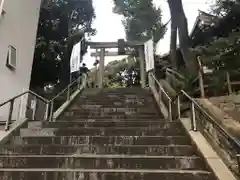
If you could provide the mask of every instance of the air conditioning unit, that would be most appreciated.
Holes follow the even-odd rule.
[[[7,63],[7,67],[11,68],[12,69],[16,69],[17,62],[16,57],[17,59],[16,54],[16,48],[14,48],[14,47],[10,45],[8,48],[8,52]]]

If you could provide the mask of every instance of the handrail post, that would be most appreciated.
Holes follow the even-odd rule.
[[[79,77],[78,82],[78,89],[80,89],[81,85],[81,77]]]
[[[168,110],[168,114],[169,118],[168,116],[169,121],[172,121],[172,102],[169,98],[168,102],[168,106],[169,106]]]
[[[153,87],[154,85],[153,74],[154,73],[150,72],[148,78],[149,76],[149,87]]]
[[[159,101],[163,100],[162,99],[162,91],[160,87],[158,91],[159,97]]]
[[[34,105],[32,108],[33,108],[32,119],[33,120],[35,120],[36,113],[37,105],[37,99],[35,95],[34,97],[34,101],[33,99]]]
[[[52,100],[50,110],[50,114],[49,121],[51,122],[53,119],[53,112],[54,100]]]
[[[44,116],[45,121],[48,121],[49,119],[48,120],[49,116],[49,102],[48,104],[47,102],[46,107],[45,118]]]
[[[180,100],[180,96],[178,94],[177,101],[177,114],[178,112],[177,116],[179,116],[176,118],[180,119],[181,117],[181,106],[180,102],[181,104]]]
[[[83,83],[84,81],[83,88],[87,88],[87,75],[85,75],[85,76],[82,80]]]
[[[70,99],[70,85],[68,85],[67,100],[69,101]]]
[[[229,72],[226,72],[226,76],[228,91],[229,95],[233,94],[232,93],[232,88],[231,83],[230,76]]]
[[[236,156],[237,160],[238,170],[240,173],[240,154],[237,154]]]
[[[9,126],[10,122],[12,119],[12,115],[14,104],[14,100],[16,99],[12,99],[10,102],[10,106],[9,111],[8,118],[5,125],[5,131],[8,131],[9,130]]]
[[[191,123],[192,129],[193,131],[197,131],[196,118],[195,110],[195,106],[193,102],[191,102]]]

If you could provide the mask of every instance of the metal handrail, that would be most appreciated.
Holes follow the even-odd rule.
[[[39,99],[48,105],[49,101],[43,97],[37,94],[30,90],[26,91],[12,98],[11,98],[8,100],[0,104],[0,108],[1,107],[9,103],[10,103],[9,111],[7,121],[6,119],[5,127],[5,131],[8,131],[9,129],[12,116],[14,105],[15,100],[27,94],[30,94],[34,96],[34,97]]]
[[[172,101],[178,100],[177,101],[178,115],[179,119],[181,115],[180,104],[180,95],[182,94],[191,102],[191,106],[192,130],[197,131],[197,126],[195,112],[195,108],[196,108],[207,117],[207,119],[219,129],[224,136],[228,137],[228,138],[231,142],[235,144],[235,145],[239,150],[240,152],[240,142],[236,141],[236,139],[229,133],[223,128],[222,128],[220,124],[214,120],[214,118],[209,115],[209,113],[205,112],[207,111],[203,109],[188,93],[183,90],[182,90],[177,94],[176,98],[172,99]],[[181,78],[181,75],[175,71],[167,67],[166,72],[170,72],[176,75]],[[239,157],[240,159],[240,155],[238,154]]]
[[[29,90],[27,91],[26,91],[8,100],[0,104],[0,107],[18,98],[26,94],[28,94],[28,93],[33,95],[43,101],[47,103],[50,101],[41,96],[37,94],[30,90]]]
[[[156,83],[157,83],[159,87],[164,94],[167,98],[168,100],[172,101],[170,97],[164,89],[160,83],[152,73],[151,74],[151,75]]]
[[[192,120],[192,130],[197,131],[197,127],[195,112],[195,107],[208,118],[210,122],[216,126],[222,133],[224,136],[228,137],[229,140],[235,144],[235,145],[239,150],[240,152],[240,142],[236,141],[236,139],[229,133],[223,128],[222,128],[220,124],[213,119],[200,105],[196,102],[196,100],[189,95],[188,94],[188,93],[183,90],[181,90],[179,94],[178,94],[176,99],[172,100],[163,88],[159,81],[157,80],[155,76],[151,73],[151,75],[162,91],[166,96],[168,99],[169,100],[173,101],[177,100],[178,115],[179,119],[181,115],[180,106],[180,95],[182,94],[191,102]],[[238,154],[239,159],[240,161],[240,155]],[[172,108],[171,106],[170,108]]]
[[[70,89],[76,82],[80,82],[78,84],[78,89],[81,90],[84,86],[81,87],[80,84],[81,80],[83,80],[82,83],[83,83],[82,85],[86,83],[87,77],[87,76],[88,75],[84,74],[75,80],[59,93],[53,98],[49,101],[50,107],[50,112],[49,119],[47,120],[51,121],[53,120],[54,104],[56,99],[62,96],[63,94],[67,92],[67,99],[69,102],[70,98]]]
[[[169,68],[166,68],[166,72],[171,73],[179,77],[180,79],[185,80],[185,77],[181,74],[174,70]]]
[[[194,131],[198,131],[196,120],[196,113],[195,108],[196,108],[203,114],[207,117],[207,120],[205,121],[209,121],[213,126],[217,128],[223,136],[227,138],[227,139],[235,148],[236,155],[236,159],[238,166],[239,172],[240,170],[240,142],[238,141],[215,120],[214,119],[209,113],[196,102],[196,100],[189,95],[183,90],[181,90],[181,93],[190,101],[191,105],[191,122],[192,130]],[[179,95],[177,99],[179,119],[181,118],[180,105],[180,98]]]
[[[174,98],[171,100],[174,104],[177,100],[177,107],[178,117],[180,120],[181,116],[181,109],[180,96],[182,95],[188,99],[190,101],[191,105],[191,122],[192,130],[194,131],[198,131],[197,123],[196,118],[196,108],[201,114],[205,115],[207,120],[204,120],[210,122],[217,130],[221,134],[231,143],[232,147],[235,147],[236,159],[238,166],[240,172],[240,142],[238,141],[227,131],[211,116],[209,114],[206,110],[199,105],[199,103],[186,92],[183,90],[181,90],[176,96],[176,98]],[[152,73],[151,76],[158,85],[160,87],[161,91],[167,94],[165,90],[163,88],[160,83]],[[172,110],[172,106],[170,106],[168,110],[171,112]],[[171,99],[168,95],[165,97],[169,97]]]
[[[157,84],[158,86],[160,91],[158,93],[157,91],[159,99],[163,98],[162,97],[161,93],[163,93],[167,99],[168,101],[168,118],[171,122],[172,120],[172,100],[171,98],[164,89],[159,81],[158,81],[153,73],[150,73],[150,77],[153,79],[150,79],[149,80],[149,86],[153,87],[151,88],[153,92],[154,96],[155,96],[156,91],[152,89],[155,89],[155,84],[154,82],[158,83]],[[153,83],[152,81],[152,80],[154,81]],[[156,100],[158,101],[157,98]],[[163,101],[162,99],[161,101]]]
[[[191,97],[183,90],[181,90],[181,93],[190,100],[190,102],[194,104],[194,106],[196,106],[201,112],[202,113],[207,116],[207,117],[211,122],[212,123],[217,126],[217,128],[221,130],[221,131],[225,136],[229,137],[229,139],[237,145],[240,151],[240,144],[239,142],[235,140],[235,138],[231,135],[224,129],[222,128],[220,124],[213,119],[209,114],[210,113],[205,112],[207,111],[205,110]]]
[[[8,131],[10,126],[10,122],[12,121],[12,117],[14,105],[15,100],[27,94],[31,94],[32,95],[36,98],[42,101],[46,104],[46,109],[45,120],[49,120],[49,117],[53,117],[53,108],[50,112],[50,116],[49,113],[49,105],[53,106],[53,104],[54,100],[55,100],[68,90],[68,101],[70,98],[70,88],[79,80],[78,89],[81,89],[80,85],[80,81],[82,77],[80,77],[78,78],[70,84],[64,89],[54,97],[50,100],[48,100],[45,98],[41,96],[30,90],[24,92],[9,99],[10,100],[5,101],[2,103],[0,103],[0,107],[1,107],[9,103],[10,103],[9,111],[7,121],[6,119],[5,127],[5,131]],[[83,75],[83,79],[82,83],[86,83],[87,76],[85,75]]]
[[[49,101],[49,102],[53,101],[62,95],[68,90],[70,89],[68,88],[71,88],[76,82],[81,80],[83,78],[81,77],[78,78],[71,83],[65,88],[61,91],[54,97]],[[84,74],[83,77],[84,75],[84,81],[86,77]]]

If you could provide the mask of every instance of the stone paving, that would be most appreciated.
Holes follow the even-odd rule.
[[[28,124],[28,128],[21,129],[20,134],[13,137],[0,147],[0,180],[214,180],[216,179],[195,146],[191,144],[191,140],[184,128],[179,120],[169,121],[164,119],[155,105],[154,99],[146,89],[122,89],[104,90],[96,94],[86,95],[78,97],[63,115],[55,122],[32,122]]]

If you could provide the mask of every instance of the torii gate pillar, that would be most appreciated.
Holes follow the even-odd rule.
[[[101,48],[100,51],[100,58],[99,65],[99,69],[98,73],[99,71],[98,82],[98,86],[99,88],[103,88],[104,71],[105,57],[105,48]]]
[[[105,57],[106,56],[118,56],[118,53],[116,52],[105,52],[105,49],[112,48],[118,48],[118,43],[116,42],[88,42],[88,45],[90,45],[90,48],[93,49],[100,49],[100,52],[96,51],[96,53],[92,53],[91,56],[95,56],[95,57],[99,56],[100,58],[99,64],[98,79],[98,88],[103,88],[104,73]],[[139,52],[140,64],[140,73],[141,83],[141,87],[144,88],[146,87],[146,79],[145,60],[144,48],[143,44],[133,44],[129,42],[125,42],[125,47],[137,47]],[[126,55],[131,55],[134,54],[130,51],[126,51]]]
[[[144,51],[142,46],[140,46],[138,50],[139,51],[140,65],[140,73],[141,83],[141,87],[144,88],[146,87],[146,75],[145,62],[145,58]]]

